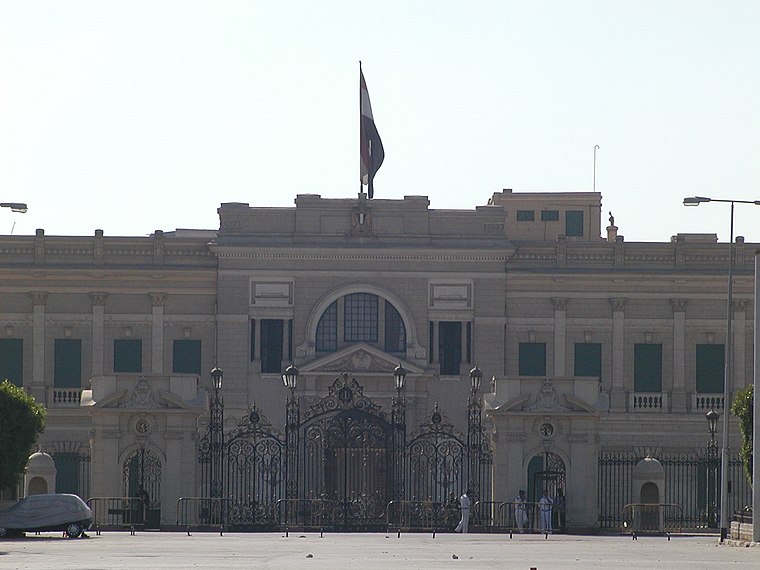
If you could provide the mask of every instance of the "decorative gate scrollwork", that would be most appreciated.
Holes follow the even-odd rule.
[[[335,528],[364,530],[384,527],[386,505],[393,497],[393,428],[380,407],[363,394],[363,387],[345,373],[336,379],[329,389],[328,394],[307,410],[302,421],[296,414],[288,413],[288,482],[289,498],[297,503],[290,506],[289,517],[293,522],[313,516],[312,510],[320,510],[320,525]]]
[[[467,489],[467,448],[463,437],[440,411],[437,402],[426,423],[421,424],[417,430],[410,435],[408,446],[408,460],[407,483],[409,500],[431,502],[439,504],[441,509],[439,522],[447,526],[455,525],[459,515],[459,498]]]
[[[261,530],[277,527],[276,503],[284,497],[285,471],[285,443],[279,432],[271,426],[270,422],[254,403],[235,428],[225,435],[225,444],[223,466],[223,478],[224,496],[232,500],[225,504],[225,518],[227,526],[234,530]],[[207,436],[201,440],[199,460],[203,466],[201,488],[206,489],[210,473],[211,455]]]
[[[473,490],[473,501],[490,501],[491,452],[480,422],[480,408],[470,404],[467,436],[460,434],[436,406],[426,422],[407,438],[404,397],[399,392],[393,400],[390,415],[363,393],[363,387],[347,374],[341,374],[329,388],[328,394],[302,411],[299,397],[293,391],[287,402],[284,438],[254,404],[233,430],[224,435],[224,449],[220,459],[223,477],[221,495],[226,501],[211,504],[224,505],[225,512],[207,513],[202,523],[216,522],[220,516],[227,527],[237,530],[262,530],[280,525],[347,530],[380,530],[386,527],[386,514],[389,502],[404,503],[405,508],[424,510],[411,522],[435,519],[435,525],[453,526],[459,518],[459,497],[469,487]],[[213,449],[207,433],[199,444],[200,488],[206,491],[212,478],[218,475],[213,459]],[[475,510],[472,519],[476,523],[481,518]]]

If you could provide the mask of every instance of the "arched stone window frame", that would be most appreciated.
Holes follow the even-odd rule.
[[[406,350],[405,359],[414,360],[424,360],[427,356],[427,350],[419,344],[417,330],[409,308],[401,298],[388,290],[371,284],[359,283],[339,287],[330,291],[315,304],[310,313],[306,325],[306,341],[297,347],[296,354],[299,358],[312,359],[316,358],[316,333],[319,322],[323,314],[333,302],[341,298],[354,293],[367,293],[376,295],[379,299],[387,301],[395,307],[403,322],[406,332]]]

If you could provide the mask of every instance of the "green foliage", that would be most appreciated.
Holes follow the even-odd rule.
[[[44,430],[46,410],[22,389],[6,380],[0,383],[0,488],[11,487],[18,482],[25,469],[29,455],[34,451],[34,445],[40,433]]]
[[[742,443],[740,454],[747,479],[751,485],[752,481],[753,417],[753,385],[749,385],[743,389],[738,391],[731,406],[731,413],[740,420],[740,430],[742,437]]]

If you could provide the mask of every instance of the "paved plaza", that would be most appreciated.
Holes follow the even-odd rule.
[[[760,548],[745,548],[719,545],[714,537],[641,537],[636,542],[627,537],[595,536],[555,536],[517,535],[512,539],[504,535],[466,535],[438,534],[434,539],[428,534],[360,534],[326,534],[322,539],[318,533],[292,533],[287,538],[281,533],[242,534],[178,533],[111,533],[84,539],[65,539],[55,533],[31,535],[25,539],[0,541],[0,569],[76,569],[129,568],[152,569],[187,568],[222,568],[319,569],[361,568],[365,570],[391,568],[492,568],[552,570],[576,570],[594,568],[629,570],[661,568],[674,569],[760,569]]]

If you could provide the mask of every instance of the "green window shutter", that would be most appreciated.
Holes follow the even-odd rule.
[[[81,386],[81,339],[55,339],[54,344],[54,386],[64,388],[75,388]]]
[[[634,392],[662,392],[662,344],[634,344]]]
[[[708,344],[698,344],[696,347],[696,385],[697,393],[722,393],[724,389],[725,359],[724,345]]]
[[[261,373],[279,373],[282,371],[283,349],[283,321],[278,319],[262,319],[260,326],[260,349]]]
[[[114,372],[129,373],[142,372],[142,341],[138,339],[116,339],[114,342]]]
[[[517,210],[516,221],[534,221],[534,210]]]
[[[56,469],[56,492],[63,493],[79,494],[82,492],[79,485],[80,475],[81,458],[78,454],[70,453],[57,453],[52,455]]]
[[[440,375],[460,375],[460,364],[462,360],[462,348],[461,344],[462,326],[462,322],[451,322],[443,321],[439,323],[439,351]]]
[[[545,210],[541,212],[541,221],[559,221],[559,210]]]
[[[601,378],[601,373],[602,361],[601,363],[602,348],[600,343],[575,343],[574,376],[581,376]]]
[[[201,340],[184,340],[174,340],[173,345],[173,373],[178,374],[201,374]]]
[[[566,224],[566,229],[565,234],[569,237],[582,237],[584,228],[583,229],[584,221],[583,211],[575,211],[569,210],[565,212]]]
[[[0,339],[0,382],[6,379],[17,386],[23,386],[23,339]]]
[[[546,376],[546,343],[519,343],[519,376]]]

